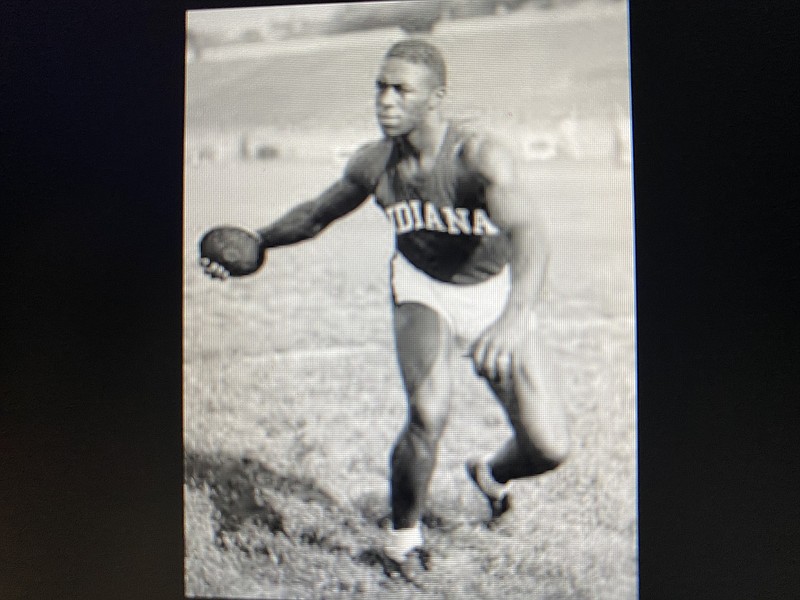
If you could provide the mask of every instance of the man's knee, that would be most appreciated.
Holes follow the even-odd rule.
[[[435,398],[426,398],[424,402],[422,398],[418,397],[411,399],[408,427],[413,433],[434,443],[440,438],[447,423],[449,411],[449,398],[445,397]]]
[[[539,423],[535,426],[529,426],[522,431],[517,431],[517,436],[524,454],[529,458],[530,463],[542,472],[552,470],[564,463],[569,457],[571,450],[571,445],[569,432],[563,419],[555,419],[551,422]]]
[[[517,440],[521,451],[534,474],[552,470],[560,466],[569,458],[571,451],[571,444],[568,430],[563,422],[556,422],[550,423],[544,422],[531,426],[530,424],[526,427],[515,427]]]
[[[408,415],[406,423],[395,445],[394,452],[401,460],[406,456],[417,457],[435,454],[437,446],[446,426],[449,414],[449,395],[433,395],[422,393],[429,390],[427,385],[414,396],[409,398]]]
[[[529,440],[522,441],[518,435],[517,442],[519,451],[517,469],[512,477],[526,477],[539,475],[554,470],[566,461],[570,453],[569,444],[565,443],[558,445],[551,444],[546,446],[540,443],[534,443]]]
[[[532,471],[544,472],[554,469],[566,461],[571,453],[571,442],[567,416],[562,396],[543,384],[541,369],[534,369],[532,364],[521,361],[515,365],[512,385],[505,388],[494,387],[496,393],[503,403],[517,438],[519,448],[529,464]]]
[[[554,469],[564,463],[570,455],[571,449],[569,438],[565,431],[565,435],[553,436],[552,440],[548,440],[547,445],[541,449],[542,457],[551,465],[550,469]]]

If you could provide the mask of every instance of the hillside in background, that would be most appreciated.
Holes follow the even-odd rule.
[[[402,1],[366,2],[334,5],[316,4],[313,10],[299,11],[292,7],[272,6],[268,12],[258,8],[191,11],[187,25],[188,38],[193,52],[201,54],[205,48],[234,43],[247,43],[282,40],[326,34],[337,34],[374,29],[396,27],[408,32],[430,32],[442,21],[507,14],[523,9],[536,9],[551,13],[570,9],[582,5],[623,5],[623,0],[406,0]]]
[[[629,139],[629,69],[624,6],[586,3],[551,11],[527,9],[512,14],[444,22],[428,37],[444,51],[449,67],[448,113],[457,116],[476,116],[520,139],[521,146],[540,143],[536,135],[578,136],[572,145],[584,145],[587,152],[613,152],[613,128],[621,129]],[[385,48],[406,35],[397,28],[330,36],[318,36],[277,43],[238,44],[209,51],[202,60],[187,64],[187,140],[204,138],[206,142],[240,144],[240,140],[220,141],[227,137],[255,131],[282,138],[283,146],[299,133],[307,137],[299,146],[314,146],[316,136],[339,138],[346,147],[379,134],[373,118],[374,77]]]

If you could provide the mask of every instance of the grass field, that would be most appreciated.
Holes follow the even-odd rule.
[[[268,223],[294,203],[316,194],[339,174],[345,155],[357,142],[377,136],[372,114],[373,77],[383,49],[402,34],[388,31],[350,35],[276,53],[265,46],[261,56],[220,56],[188,65],[184,391],[186,590],[188,596],[250,598],[506,598],[626,600],[637,597],[634,279],[630,166],[617,161],[613,141],[614,120],[628,111],[626,19],[623,7],[594,12],[528,13],[443,25],[433,36],[449,57],[453,113],[473,112],[512,136],[523,152],[531,140],[560,135],[557,157],[525,162],[532,194],[550,224],[554,247],[549,287],[539,329],[552,354],[549,372],[569,406],[574,454],[561,468],[532,481],[514,482],[516,508],[497,529],[482,526],[488,509],[463,472],[464,457],[496,448],[510,433],[500,409],[467,364],[455,386],[452,417],[441,446],[425,521],[433,566],[412,582],[387,572],[376,558],[386,527],[388,454],[405,415],[405,402],[393,351],[386,266],[392,250],[391,232],[383,214],[369,203],[310,243],[275,250],[257,276],[223,283],[208,281],[196,266],[196,240],[207,227],[224,222],[254,227]],[[241,160],[243,136],[276,149],[270,160]],[[569,116],[583,153],[572,152],[564,141],[564,114]]]

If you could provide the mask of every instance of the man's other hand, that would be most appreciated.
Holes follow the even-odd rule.
[[[528,343],[528,336],[533,334],[532,320],[534,314],[519,310],[506,313],[484,331],[475,341],[470,348],[469,355],[472,360],[476,373],[492,383],[504,386],[510,385],[512,380],[514,357],[519,351],[522,344]]]

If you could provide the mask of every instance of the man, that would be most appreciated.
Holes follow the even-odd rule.
[[[316,236],[333,221],[356,209],[372,194],[388,216],[396,232],[396,252],[391,262],[394,325],[398,360],[408,398],[408,418],[391,454],[391,485],[392,531],[385,553],[400,564],[423,545],[420,517],[436,458],[437,445],[448,416],[452,380],[463,355],[471,358],[475,371],[484,378],[506,411],[514,434],[494,456],[469,460],[467,471],[488,502],[494,519],[510,509],[507,481],[537,475],[557,467],[568,455],[569,439],[563,406],[557,397],[542,388],[541,367],[543,349],[536,335],[536,313],[548,262],[547,236],[515,171],[513,154],[496,140],[444,119],[439,111],[446,92],[446,68],[439,50],[427,42],[413,39],[397,43],[387,52],[376,82],[376,113],[384,138],[361,148],[347,164],[343,177],[314,200],[299,205],[268,227],[258,230],[265,249],[291,244]],[[200,259],[208,276],[225,279],[229,274],[222,265]]]

